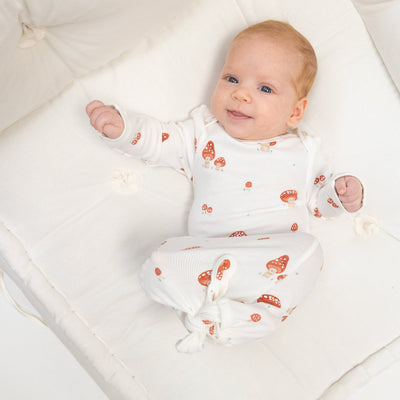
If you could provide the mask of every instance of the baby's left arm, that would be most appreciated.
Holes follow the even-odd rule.
[[[362,207],[363,199],[363,187],[360,181],[356,177],[349,175],[348,175],[337,178],[335,181],[335,189],[339,199],[346,210],[347,211],[352,213],[358,211]]]

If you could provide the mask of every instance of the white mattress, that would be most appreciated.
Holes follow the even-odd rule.
[[[400,129],[397,121],[400,110],[399,94],[356,9],[349,0],[332,1],[328,4],[313,0],[294,1],[258,0],[198,1],[173,4],[161,28],[143,31],[143,36],[132,35],[132,49],[100,68],[74,80],[63,92],[26,117],[20,119],[0,133],[0,266],[22,289],[48,325],[88,371],[111,399],[252,399],[269,397],[275,400],[342,399],[372,376],[383,356],[386,366],[398,359],[400,287],[399,260],[400,216],[397,209],[398,187],[394,171],[398,170],[396,150],[400,143]],[[368,199],[364,212],[354,221],[346,216],[330,221],[313,220],[312,231],[320,240],[325,252],[326,262],[316,289],[302,306],[270,337],[260,342],[230,348],[209,346],[201,353],[189,356],[177,353],[173,344],[185,334],[185,329],[172,310],[166,309],[146,298],[138,283],[139,266],[166,237],[186,234],[186,218],[191,199],[191,186],[183,176],[167,168],[151,168],[139,161],[109,150],[89,126],[84,108],[88,101],[98,98],[167,120],[184,119],[191,109],[209,98],[228,43],[234,33],[246,25],[267,18],[285,19],[309,37],[316,50],[320,67],[303,128],[322,139],[324,152],[338,170],[350,170],[363,178]],[[73,37],[74,57],[58,52],[61,61],[85,65],[81,68],[69,67],[79,75],[119,54],[129,40],[106,47],[104,59],[95,61],[81,52],[80,43]],[[27,50],[32,56],[43,41],[53,50],[57,39],[66,45],[71,27],[62,25],[46,27],[47,35]],[[10,124],[9,115],[1,115],[3,126]],[[63,84],[59,84],[48,89],[54,95]],[[15,96],[9,101],[17,108],[19,98]],[[54,6],[58,16],[66,12]],[[362,235],[354,233],[354,225]]]

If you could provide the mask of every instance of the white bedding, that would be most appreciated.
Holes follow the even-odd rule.
[[[317,0],[290,1],[266,0],[175,1],[160,8],[165,2],[152,1],[147,8],[133,1],[121,19],[122,43],[114,40],[121,32],[110,29],[122,10],[106,14],[106,3],[89,19],[89,10],[77,7],[83,2],[76,0],[70,4],[46,0],[47,7],[25,9],[32,23],[50,19],[45,36],[32,47],[17,50],[14,87],[5,84],[7,70],[2,67],[2,87],[8,90],[9,101],[2,99],[1,127],[19,120],[0,133],[0,266],[21,288],[44,319],[111,399],[252,399],[269,397],[275,400],[342,399],[371,376],[361,371],[374,371],[371,355],[393,350],[393,361],[400,358],[398,350],[400,290],[399,254],[400,220],[397,203],[399,191],[394,171],[398,170],[396,149],[400,144],[400,95],[353,4],[348,0],[330,1],[328,5]],[[83,108],[91,99],[98,98],[167,120],[185,119],[189,111],[209,97],[231,36],[246,25],[267,18],[285,19],[310,38],[319,58],[319,71],[303,127],[323,140],[323,150],[338,170],[352,170],[364,180],[368,200],[364,212],[354,221],[345,216],[333,221],[313,221],[312,230],[324,248],[326,260],[318,285],[308,299],[278,331],[264,341],[230,348],[209,346],[203,353],[190,356],[177,353],[174,344],[186,331],[174,312],[147,300],[137,281],[139,267],[152,250],[167,237],[185,234],[192,189],[186,178],[168,168],[154,168],[107,149],[89,125]],[[53,65],[46,73],[43,64],[46,45],[68,68],[69,75]],[[142,11],[150,15],[155,9],[153,24],[144,24],[141,36],[132,28],[133,22]],[[14,6],[7,7],[2,16],[9,22],[19,20]],[[67,89],[26,117],[20,118],[55,94],[74,77]],[[29,67],[30,75],[23,71],[26,56],[38,61]],[[79,31],[65,23],[68,17],[86,29]],[[102,30],[92,21],[110,21]],[[44,79],[56,70],[57,82]],[[37,84],[48,85],[44,94],[37,91]],[[19,41],[11,41],[4,37],[9,49]],[[109,61],[131,47],[129,51],[113,61]],[[354,225],[362,235],[354,233]],[[109,28],[110,38],[104,39]]]

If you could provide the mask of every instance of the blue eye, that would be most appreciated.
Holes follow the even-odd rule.
[[[229,76],[225,79],[229,82],[232,83],[238,83],[238,80],[235,78],[231,76]]]
[[[272,93],[272,89],[270,87],[266,86],[262,86],[261,88],[260,86],[260,90],[265,93]]]

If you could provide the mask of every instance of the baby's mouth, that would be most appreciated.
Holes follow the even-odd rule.
[[[250,119],[251,117],[239,111],[233,110],[227,110],[228,115],[233,119],[238,120],[243,120]]]

